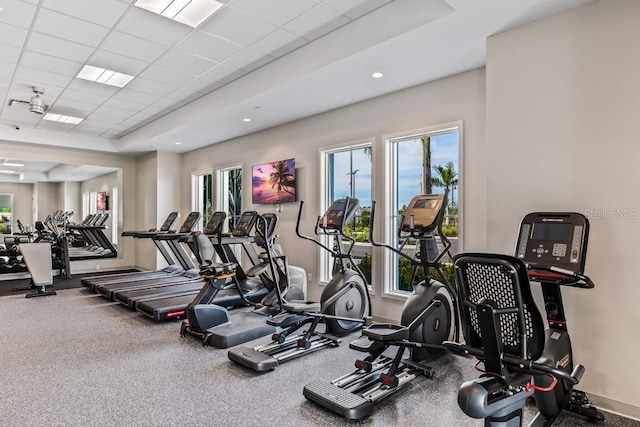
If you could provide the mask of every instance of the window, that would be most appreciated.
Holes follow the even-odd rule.
[[[218,185],[217,196],[218,204],[217,209],[227,213],[227,223],[224,230],[226,232],[231,231],[242,214],[242,166],[238,165],[217,170]]]
[[[449,189],[449,200],[444,221],[443,230],[452,243],[451,254],[455,254],[458,246],[459,164],[460,124],[452,126],[444,126],[417,133],[399,136],[387,139],[388,175],[387,198],[386,212],[381,209],[376,215],[387,216],[387,241],[399,248],[397,231],[402,214],[413,197],[418,194],[444,193],[445,189]],[[410,262],[386,250],[385,270],[386,292],[410,291]],[[405,251],[415,252],[415,245],[408,241],[404,247]]]
[[[13,234],[12,221],[13,194],[0,194],[0,234]]]
[[[193,188],[192,191],[192,209],[202,213],[202,217],[197,227],[198,230],[202,230],[204,225],[208,220],[213,212],[212,189],[212,173],[200,173],[192,175]]]
[[[91,213],[90,208],[90,193],[85,191],[82,195],[82,216],[83,220],[85,218]]]
[[[352,253],[356,262],[366,277],[370,285],[371,283],[372,259],[371,246],[368,242],[369,224],[372,195],[372,145],[370,141],[365,143],[323,151],[321,156],[323,164],[323,180],[324,188],[322,192],[323,198],[321,204],[322,210],[326,210],[334,200],[348,196],[359,200],[360,208],[353,221],[346,227],[345,233],[357,240]],[[327,282],[332,276],[331,268],[332,262],[329,254],[323,251],[320,264],[320,279]],[[331,246],[333,242],[325,242]]]

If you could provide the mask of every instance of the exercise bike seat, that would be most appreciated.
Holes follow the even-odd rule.
[[[321,310],[321,306],[319,302],[315,302],[306,300],[292,300],[282,305],[283,309],[289,312],[298,313],[306,312],[315,313],[319,313]]]
[[[410,331],[408,327],[392,324],[374,324],[362,330],[363,335],[366,336],[375,341],[396,341],[409,339],[410,335]]]

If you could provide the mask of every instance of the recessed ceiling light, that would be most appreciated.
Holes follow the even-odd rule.
[[[76,77],[87,80],[105,84],[122,88],[131,81],[134,77],[126,74],[117,72],[99,67],[85,65]]]
[[[0,7],[0,12],[1,14],[4,10],[4,9],[1,5]]]
[[[251,118],[243,118],[243,122],[251,122]]]
[[[47,113],[43,118],[45,120],[54,121],[63,123],[74,124],[78,124],[84,120],[83,118],[58,114]]]
[[[214,0],[137,0],[135,6],[149,11],[195,28],[217,11],[223,4]]]
[[[175,142],[175,145],[180,145],[183,143],[181,142]]]
[[[21,173],[17,171],[5,170],[0,170],[0,174],[18,174]]]
[[[375,72],[373,73],[372,74],[372,78],[377,79],[381,78],[385,75],[381,72]]]
[[[24,165],[25,164],[13,163],[7,163],[9,162],[5,163],[4,162],[3,166],[16,167],[23,167]]]

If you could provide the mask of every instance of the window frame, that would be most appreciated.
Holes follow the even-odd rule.
[[[330,192],[330,186],[328,181],[330,171],[328,158],[330,154],[349,151],[369,147],[371,148],[371,155],[372,177],[371,181],[372,199],[375,194],[375,179],[373,175],[373,170],[376,164],[375,147],[376,138],[370,137],[349,142],[345,142],[328,146],[318,148],[319,156],[320,185],[319,194],[319,211],[316,215],[320,214],[329,208]],[[324,250],[318,250],[318,270],[316,271],[317,283],[322,287],[326,286],[332,277],[330,274],[332,263],[330,255]],[[375,282],[375,255],[372,246],[372,282]],[[328,236],[320,236],[321,242],[326,245],[330,245],[330,241]],[[371,296],[375,295],[373,283],[369,283],[369,290]]]
[[[212,209],[214,205],[214,194],[213,190],[214,188],[213,181],[214,177],[214,173],[212,169],[206,169],[208,170],[195,171],[191,173],[191,211],[197,211],[203,214],[200,219],[197,226],[194,229],[198,231],[202,231],[204,227],[204,215],[200,206],[201,202],[200,200],[201,194],[201,190],[199,180],[202,176],[211,175],[212,184],[211,187],[211,193]]]
[[[457,194],[458,220],[458,251],[462,253],[464,246],[463,242],[464,236],[464,159],[463,153],[464,131],[464,122],[460,120],[383,135],[382,139],[384,144],[384,210],[376,215],[379,219],[383,214],[383,234],[385,242],[394,242],[397,231],[394,219],[395,215],[394,208],[397,204],[396,182],[397,164],[396,157],[395,144],[404,140],[414,139],[424,135],[433,135],[444,134],[457,131],[458,135],[457,145],[458,149]],[[410,296],[412,292],[396,289],[396,276],[394,256],[389,250],[385,250],[382,259],[382,280],[383,286],[382,297],[386,299],[405,301]]]

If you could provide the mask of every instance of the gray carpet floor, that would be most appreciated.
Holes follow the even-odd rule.
[[[456,406],[457,389],[463,380],[478,377],[469,360],[447,356],[436,362],[436,379],[418,378],[391,398],[380,403],[372,416],[358,422],[349,422],[305,400],[301,392],[304,385],[315,380],[328,381],[351,370],[358,353],[349,349],[347,343],[359,334],[347,337],[339,348],[327,349],[287,363],[267,374],[257,374],[234,364],[227,357],[227,351],[203,346],[192,337],[180,338],[178,323],[157,324],[139,314],[81,289],[60,290],[57,296],[29,299],[19,295],[0,298],[1,351],[0,422],[1,426],[163,426],[184,425],[207,426],[331,426],[335,425],[410,426],[481,426],[483,421],[466,418]],[[640,426],[638,422],[608,414],[604,426]],[[571,427],[593,424],[568,415],[560,419],[559,425]],[[528,407],[527,420],[533,416],[533,409]]]

